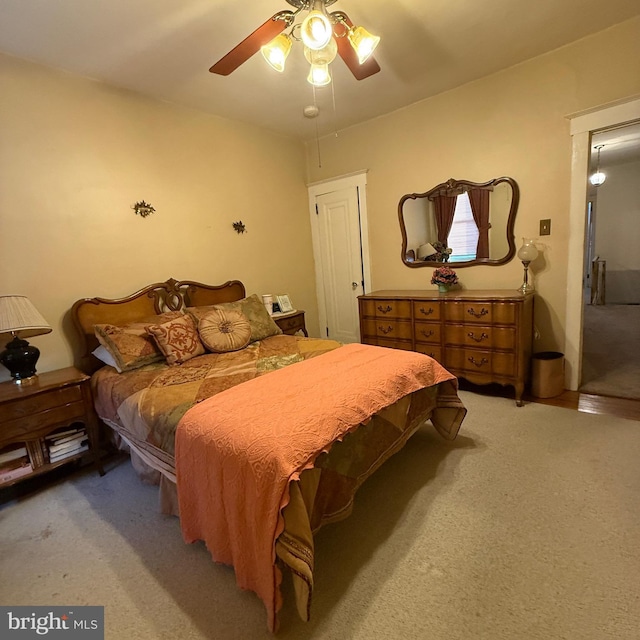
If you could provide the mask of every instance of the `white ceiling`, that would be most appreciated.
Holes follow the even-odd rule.
[[[386,113],[554,49],[640,14],[639,0],[454,0],[339,0],[329,8],[346,12],[355,23],[382,37],[375,55],[382,72],[357,82],[339,58],[332,64],[333,86],[315,92],[321,115],[316,121],[303,118],[303,107],[314,102],[313,90],[306,80],[307,66],[300,43],[295,44],[282,75],[270,69],[258,53],[227,78],[209,73],[208,68],[277,11],[292,8],[285,0],[85,0],[0,0],[0,51],[165,100],[305,139],[316,137],[316,123],[322,135]]]

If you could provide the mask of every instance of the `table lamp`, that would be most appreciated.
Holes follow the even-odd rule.
[[[0,353],[0,363],[8,369],[16,384],[23,384],[33,381],[36,375],[36,364],[40,354],[39,349],[29,344],[24,338],[50,333],[52,329],[26,296],[12,295],[0,296],[0,334],[11,334],[12,338],[6,345],[5,350]]]
[[[523,238],[523,243],[517,253],[518,257],[522,262],[524,267],[524,279],[523,283],[518,290],[524,294],[534,291],[534,286],[529,281],[528,269],[530,263],[536,259],[539,253],[537,248],[533,239]]]

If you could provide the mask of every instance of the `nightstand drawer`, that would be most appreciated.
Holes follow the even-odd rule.
[[[4,404],[0,407],[0,424],[16,419],[34,415],[47,410],[58,407],[63,407],[68,404],[76,402],[82,403],[82,392],[78,385],[68,387],[49,391],[25,398],[20,398]]]
[[[289,318],[282,318],[278,323],[278,324],[284,333],[294,333],[298,330],[304,329],[305,325],[304,316],[299,315]]]
[[[42,436],[59,426],[71,423],[75,420],[84,421],[86,413],[83,401],[80,401],[61,406],[56,406],[32,415],[26,415],[0,424],[1,433],[0,440],[15,440],[20,438],[31,439]]]

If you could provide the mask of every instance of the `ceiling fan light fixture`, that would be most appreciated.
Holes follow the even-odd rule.
[[[267,44],[261,47],[261,53],[270,66],[280,73],[284,71],[286,59],[292,47],[292,42],[290,37],[285,34],[280,34]]]
[[[305,45],[313,50],[320,50],[327,46],[332,38],[333,30],[332,24],[324,10],[324,4],[323,0],[314,0],[313,7],[301,24],[300,36]]]
[[[325,86],[331,83],[331,76],[329,70],[328,64],[311,64],[310,70],[307,79],[308,82],[314,86],[319,87]]]
[[[356,27],[349,30],[348,35],[349,42],[356,53],[360,64],[362,64],[370,57],[380,41],[380,37],[373,35],[362,27]]]

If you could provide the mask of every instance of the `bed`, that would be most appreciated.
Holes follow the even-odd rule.
[[[216,285],[170,279],[120,299],[88,298],[75,302],[71,314],[80,337],[77,365],[91,375],[96,413],[110,429],[116,444],[130,451],[133,465],[142,479],[158,485],[162,512],[179,516],[185,542],[204,541],[214,560],[233,565],[239,587],[255,591],[266,606],[268,627],[275,632],[282,602],[280,587],[283,571],[292,575],[297,610],[304,621],[309,619],[313,586],[314,556],[313,536],[322,525],[348,517],[357,488],[388,458],[402,448],[413,433],[427,421],[446,439],[455,439],[466,412],[457,394],[457,379],[428,356],[393,349],[282,334],[255,295],[249,297],[239,280]]]

